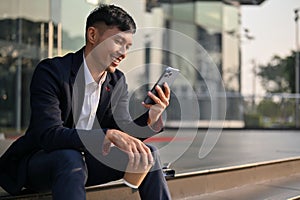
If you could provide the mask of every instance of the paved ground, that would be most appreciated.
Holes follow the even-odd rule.
[[[189,172],[201,170],[206,170],[253,163],[275,160],[294,157],[300,157],[300,131],[292,130],[224,130],[220,133],[214,132],[208,132],[205,130],[200,130],[196,131],[183,129],[178,131],[174,130],[167,130],[155,138],[149,141],[160,149],[161,159],[164,162],[172,162],[172,166],[178,173],[183,172]],[[207,153],[205,156],[201,157],[199,155],[200,150]]]
[[[289,200],[293,200],[300,199],[300,174],[292,176],[263,182],[255,184],[247,185],[227,190],[215,192],[216,193],[205,194],[193,197],[185,198],[185,200]]]

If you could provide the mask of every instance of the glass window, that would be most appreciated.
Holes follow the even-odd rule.
[[[62,42],[63,54],[68,51],[74,51],[80,49],[85,43],[85,22],[87,17],[89,13],[95,6],[91,4],[86,3],[86,1],[80,0],[75,0],[77,1],[71,0],[61,0],[61,7],[62,13],[61,13],[62,35]]]
[[[174,4],[172,6],[172,16],[174,20],[178,20],[187,21],[193,22],[194,20],[194,3],[192,2],[188,3],[184,3]]]
[[[85,1],[81,0],[8,0],[0,0],[0,38],[0,132],[8,132],[19,133],[24,132],[28,125],[30,116],[29,95],[29,87],[34,69],[41,59],[59,54],[65,54],[67,51],[80,49],[84,44],[85,21],[88,14],[94,5],[89,4]]]
[[[48,21],[50,16],[50,8],[49,10],[50,1],[48,0],[8,0],[10,1],[4,0],[0,0],[0,18],[7,18],[14,19],[22,17],[20,18],[25,18],[32,21]]]
[[[223,78],[225,87],[227,91],[236,92],[240,92],[240,52],[239,48],[240,42],[240,35],[239,31],[240,27],[239,22],[239,12],[237,7],[232,6],[228,5],[224,5],[223,10],[223,24],[224,28],[223,35],[223,46],[222,44],[223,57],[222,61],[223,67]]]
[[[220,32],[222,29],[222,3],[220,2],[197,2],[199,1],[195,2],[195,23],[200,26],[206,27],[206,28],[211,30]]]
[[[42,32],[46,33],[49,30],[47,24],[49,20],[49,0],[14,0],[8,1],[4,0],[0,0],[0,29],[3,30],[0,34],[0,132],[20,132],[23,127],[27,127],[29,120],[30,113],[29,104],[29,88],[30,82],[34,68],[42,56],[41,47],[48,39],[48,35],[44,34],[42,38]]]

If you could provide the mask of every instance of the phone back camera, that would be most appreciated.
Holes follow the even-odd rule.
[[[170,72],[168,72],[163,76],[166,77],[170,77],[172,74],[171,70]]]

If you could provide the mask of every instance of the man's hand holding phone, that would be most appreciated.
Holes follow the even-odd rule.
[[[158,85],[155,86],[155,90],[157,94],[157,96],[150,91],[149,91],[147,95],[153,100],[154,104],[146,104],[144,101],[143,103],[144,107],[149,109],[149,119],[148,124],[151,126],[158,121],[158,120],[163,112],[169,104],[170,96],[170,89],[167,83],[165,82],[163,85],[164,90]]]
[[[162,74],[152,89],[148,93],[143,103],[144,107],[148,108],[149,110],[149,119],[148,124],[151,126],[158,121],[158,120],[163,112],[169,104],[170,96],[170,90],[169,86],[174,82],[178,75],[180,71],[177,69],[171,67],[167,67]]]

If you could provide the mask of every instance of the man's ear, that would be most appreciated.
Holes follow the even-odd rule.
[[[89,43],[94,44],[95,44],[96,40],[97,42],[97,36],[98,38],[97,33],[97,29],[94,27],[89,27],[87,31],[87,39]]]

